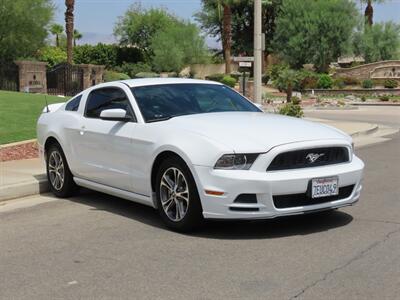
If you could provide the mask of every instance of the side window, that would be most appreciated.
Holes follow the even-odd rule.
[[[134,116],[128,99],[124,91],[118,88],[105,88],[101,89],[98,89],[91,92],[88,97],[86,108],[85,116],[89,118],[100,118],[101,111],[108,109],[123,109],[127,111],[127,114],[133,117]]]
[[[68,111],[77,111],[79,107],[82,96],[83,95],[79,95],[71,100],[66,104],[65,110]]]

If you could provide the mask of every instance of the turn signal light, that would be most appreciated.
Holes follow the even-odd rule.
[[[220,196],[224,195],[224,192],[219,191],[205,190],[205,192],[207,195]]]

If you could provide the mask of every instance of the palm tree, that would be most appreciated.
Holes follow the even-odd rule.
[[[56,47],[59,47],[60,45],[59,36],[63,33],[64,29],[62,25],[58,24],[52,24],[50,28],[50,32],[54,35],[56,36]]]
[[[367,3],[367,5],[364,14],[365,18],[365,22],[367,25],[372,26],[373,24],[374,8],[373,10],[372,2],[379,3],[385,2],[383,1],[385,0],[361,0],[362,2]]]
[[[218,9],[219,17],[221,14],[221,10],[223,15],[222,20],[222,31],[221,36],[225,62],[225,73],[230,75],[231,71],[231,58],[232,36],[232,14],[231,5],[239,0],[218,0]]]
[[[67,41],[67,62],[68,64],[72,64],[73,60],[73,47],[74,19],[74,7],[75,1],[73,0],[65,0],[66,9],[65,16],[66,27]]]
[[[77,41],[81,39],[83,36],[78,30],[74,30],[73,37],[74,43],[74,47],[76,47],[77,43]]]

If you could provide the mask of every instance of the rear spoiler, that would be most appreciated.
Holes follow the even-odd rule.
[[[42,113],[49,113],[54,112],[59,109],[59,108],[65,104],[66,103],[57,103],[53,104],[47,105],[43,108]]]

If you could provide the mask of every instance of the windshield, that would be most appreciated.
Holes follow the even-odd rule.
[[[165,120],[177,116],[205,113],[218,112],[238,111],[253,112],[261,112],[258,108],[238,93],[227,87],[222,85],[208,84],[165,84],[161,85],[157,85],[137,87],[131,88],[142,114],[146,122],[153,122]]]

